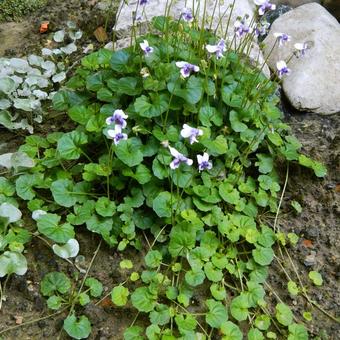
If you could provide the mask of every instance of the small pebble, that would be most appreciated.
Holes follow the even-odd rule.
[[[305,257],[304,262],[305,266],[312,266],[316,264],[316,253],[315,251],[311,251],[311,253]]]

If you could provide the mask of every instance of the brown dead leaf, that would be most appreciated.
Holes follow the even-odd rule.
[[[336,186],[335,191],[338,193],[340,193],[340,183],[337,183]]]
[[[15,321],[15,322],[17,325],[21,325],[23,321],[23,316],[20,316],[16,315],[15,317],[14,315]]]
[[[313,246],[313,245],[312,241],[308,239],[304,239],[302,242],[303,246],[305,246],[307,248],[312,248]]]
[[[108,38],[107,34],[105,30],[102,26],[99,26],[94,32],[94,34],[98,42],[104,42],[108,40]]]
[[[99,306],[106,308],[108,307],[112,307],[113,305],[112,300],[108,297],[106,297],[106,298],[102,300],[99,304]]]
[[[41,33],[46,33],[44,32],[48,31],[49,25],[49,21],[43,21],[40,26],[39,31]]]

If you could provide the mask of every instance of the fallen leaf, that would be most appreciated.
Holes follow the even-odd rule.
[[[335,191],[338,193],[340,193],[340,183],[337,183],[336,186]]]
[[[98,42],[104,42],[108,40],[108,38],[107,34],[105,30],[102,26],[99,26],[94,32],[94,34]]]
[[[108,307],[112,307],[113,305],[111,298],[107,297],[106,298],[102,300],[99,304],[99,306],[106,308]]]
[[[23,316],[14,316],[15,319],[15,323],[18,325],[22,324],[23,320]]]
[[[312,248],[313,246],[313,245],[312,241],[308,239],[304,239],[302,242],[303,246],[305,246],[307,248]]]
[[[49,21],[45,21],[41,23],[39,30],[40,33],[44,33],[48,30],[49,26]]]

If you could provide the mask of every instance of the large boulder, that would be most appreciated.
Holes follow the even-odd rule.
[[[270,67],[275,71],[277,61],[284,60],[288,63],[291,73],[283,78],[283,90],[292,105],[299,110],[313,112],[326,115],[340,112],[340,26],[336,19],[331,15],[321,5],[314,3],[310,3],[296,8],[284,14],[276,20],[274,22],[267,37],[264,41],[265,46],[264,51],[265,56],[269,56],[267,62]],[[291,41],[280,47],[277,43],[273,49],[275,39],[274,32],[285,33],[291,36]],[[295,52],[294,44],[306,42],[308,47],[304,56],[296,57]]]
[[[320,3],[320,0],[271,0],[271,3],[273,3],[277,5],[281,4],[283,5],[287,5],[294,8],[302,5],[314,2]]]

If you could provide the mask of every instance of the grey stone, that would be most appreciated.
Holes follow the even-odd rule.
[[[303,111],[313,112],[326,115],[340,112],[340,26],[336,19],[331,15],[320,5],[316,3],[311,3],[296,8],[284,14],[274,21],[269,34],[264,41],[265,46],[264,51],[265,56],[270,55],[267,61],[269,67],[276,71],[276,62],[280,60],[289,61],[288,66],[292,71],[288,76],[284,76],[282,86],[285,94],[292,105],[298,110]],[[277,43],[270,54],[275,42],[274,32],[286,33],[291,36],[291,40],[285,46],[279,47]],[[301,57],[293,56],[295,49],[293,44],[306,42],[308,46],[305,56]]]
[[[271,3],[278,5],[283,4],[281,5],[286,5],[290,6],[294,8],[302,5],[314,2],[319,3],[320,3],[320,0],[271,0]]]

